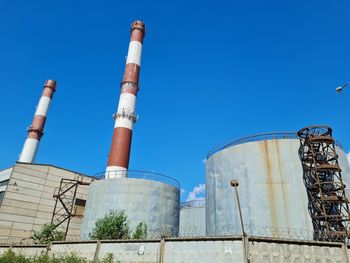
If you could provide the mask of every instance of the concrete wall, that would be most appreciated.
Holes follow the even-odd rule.
[[[158,233],[160,237],[161,231],[166,230],[174,235],[178,235],[179,219],[179,208],[180,192],[178,188],[164,183],[144,179],[124,178],[118,179],[108,179],[95,181],[91,184],[83,221],[81,233],[81,238],[87,241],[89,232],[91,232],[97,220],[102,217],[111,210],[124,210],[128,216],[131,229],[135,229],[138,223],[142,221],[147,224],[150,236]]]
[[[346,245],[339,243],[313,242],[277,239],[271,239],[252,237],[247,237],[243,240],[240,236],[232,237],[199,238],[185,239],[176,238],[159,240],[142,240],[108,241],[70,242],[54,242],[47,247],[49,255],[62,256],[68,255],[74,253],[91,261],[105,258],[109,253],[113,253],[114,262],[129,263],[145,262],[152,263],[196,263],[200,262],[211,263],[233,262],[238,263],[284,263],[288,262],[295,263],[301,262],[320,263],[350,263],[349,258],[349,249]],[[44,247],[36,246],[31,247],[27,246],[17,246],[12,248],[16,253],[30,256],[35,255],[42,251],[46,251]],[[0,255],[6,251],[9,247],[0,247]]]
[[[312,224],[308,209],[308,200],[303,180],[303,173],[298,151],[300,143],[298,139],[274,139],[243,143],[229,147],[212,155],[206,162],[206,205],[207,235],[215,235],[238,234],[241,230],[236,198],[233,189],[230,185],[230,180],[237,178],[240,184],[238,188],[242,210],[243,218],[247,233],[259,236],[263,235],[262,231],[270,231],[265,236],[273,236],[275,232],[287,231],[292,234],[301,232],[310,234],[307,238],[312,238]],[[346,185],[350,185],[350,169],[344,151],[337,147],[340,165],[343,170],[343,179]],[[298,238],[296,235],[289,238]]]
[[[53,211],[55,203],[53,196],[55,190],[59,185],[62,178],[73,179],[80,178],[84,178],[84,181],[91,181],[92,179],[77,173],[60,168],[48,165],[17,163],[12,170],[8,186],[5,193],[3,201],[0,207],[0,239],[23,239],[28,238],[32,235],[33,231],[38,231],[42,225],[51,221]],[[76,238],[80,235],[80,228],[82,216],[78,217],[74,217],[71,221],[68,236]],[[77,194],[77,198],[86,199],[88,192],[88,186],[79,186]]]

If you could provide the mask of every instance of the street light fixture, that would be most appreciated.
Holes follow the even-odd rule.
[[[235,188],[236,198],[239,212],[241,225],[243,235],[245,238],[246,234],[244,228],[243,220],[242,215],[240,203],[238,192],[238,191],[237,187],[238,189],[239,184],[238,180],[237,180],[234,179],[230,181],[231,186]]]
[[[339,93],[341,93],[346,86],[350,85],[350,82],[347,82],[342,85],[336,88],[336,92]]]

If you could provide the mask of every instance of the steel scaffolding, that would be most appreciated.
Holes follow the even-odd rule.
[[[314,231],[314,240],[329,241],[346,242],[349,236],[349,202],[345,192],[345,185],[342,180],[341,169],[338,162],[338,156],[336,152],[334,139],[332,135],[332,129],[327,126],[309,126],[300,130],[298,134],[300,141],[299,156],[302,163],[304,183],[307,191],[308,199],[308,207],[312,220]]]

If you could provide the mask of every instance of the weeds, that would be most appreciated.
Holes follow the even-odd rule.
[[[88,263],[88,260],[85,258],[79,257],[75,254],[71,254],[67,256],[59,257],[53,256],[51,257],[45,253],[41,254],[40,256],[34,257],[26,257],[22,255],[18,255],[13,252],[14,251],[8,250],[0,256],[0,263]],[[108,253],[105,258],[104,258],[100,261],[96,262],[99,263],[120,263],[120,261],[114,261],[112,253]]]

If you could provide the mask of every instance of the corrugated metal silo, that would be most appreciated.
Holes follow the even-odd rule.
[[[281,236],[286,235],[291,238],[300,238],[299,233],[312,239],[312,225],[308,210],[308,201],[303,179],[303,173],[301,164],[298,154],[300,144],[294,132],[288,133],[271,133],[252,136],[235,141],[208,154],[206,165],[206,213],[207,235],[214,235],[237,234],[241,231],[239,215],[234,190],[230,185],[230,179],[237,179],[240,184],[238,188],[243,215],[243,219],[247,234],[254,235]],[[344,182],[350,186],[350,169],[345,153],[338,143],[337,151]],[[346,190],[349,197],[350,191]]]
[[[122,172],[128,176],[126,178],[108,179],[96,180],[90,185],[87,203],[85,209],[83,223],[81,229],[81,239],[85,240],[89,239],[89,234],[95,226],[96,221],[112,210],[124,210],[128,216],[131,230],[134,231],[138,223],[142,222],[146,223],[148,230],[148,237],[151,238],[163,236],[177,236],[179,227],[180,186],[178,181],[170,177],[152,172],[126,170]],[[103,177],[105,172],[100,175]]]
[[[180,220],[179,235],[180,237],[193,236],[206,236],[206,231],[205,208],[205,200],[194,200],[181,203],[180,208]]]

